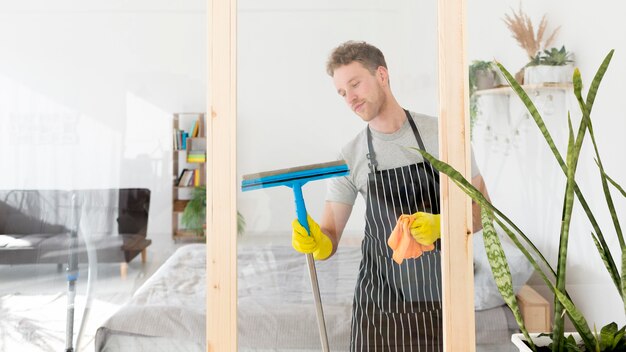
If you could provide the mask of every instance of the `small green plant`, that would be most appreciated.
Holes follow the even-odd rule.
[[[544,51],[540,58],[540,64],[544,65],[557,66],[562,66],[573,62],[571,53],[567,52],[563,45],[560,49],[554,48],[549,49],[551,50],[544,50]]]
[[[511,310],[532,351],[539,351],[538,347],[534,345],[525,327],[513,288],[512,279],[507,260],[493,223],[497,223],[525,256],[554,296],[554,324],[550,336],[552,340],[550,351],[623,351],[626,344],[625,328],[617,329],[616,323],[611,323],[601,329],[600,334],[591,329],[583,314],[576,306],[566,290],[566,280],[568,244],[575,198],[586,214],[593,228],[591,235],[601,259],[623,302],[619,309],[626,311],[626,249],[626,245],[609,187],[613,186],[626,198],[626,191],[607,175],[600,157],[591,118],[591,113],[598,89],[613,55],[612,49],[602,63],[589,87],[587,97],[583,98],[582,81],[579,70],[575,68],[573,76],[574,93],[582,114],[581,122],[575,132],[568,115],[569,134],[566,157],[562,156],[532,100],[510,73],[499,62],[497,65],[507,81],[522,101],[535,122],[566,177],[566,185],[563,198],[563,210],[559,217],[561,225],[557,257],[556,270],[544,255],[516,224],[492,204],[466,179],[455,169],[422,150],[418,150],[435,168],[450,178],[456,185],[481,206],[484,242],[488,257],[496,284],[505,302]],[[581,149],[587,133],[592,144],[599,175],[609,214],[602,214],[612,220],[615,234],[619,243],[619,257],[615,260],[596,218],[577,184],[575,176]],[[564,323],[567,316],[582,339],[582,345],[578,346],[564,332]]]
[[[481,72],[487,75],[491,75],[494,80],[496,76],[496,72],[492,62],[488,61],[478,60],[474,60],[470,65],[468,70],[469,74],[469,82],[470,92],[475,91],[479,86],[479,75]]]
[[[183,212],[181,222],[186,228],[195,232],[200,236],[204,235],[206,216],[206,186],[199,186],[194,188],[192,195]],[[242,235],[245,229],[245,219],[241,213],[237,212],[237,231],[238,235]]]
[[[542,52],[538,52],[534,57],[531,57],[531,61],[527,63],[525,67],[542,65],[553,66],[561,66],[566,65],[573,62],[572,54],[566,50],[564,46],[559,49],[555,47],[549,49]]]
[[[183,212],[181,220],[182,225],[186,228],[193,231],[198,235],[203,235],[206,218],[206,186],[199,186],[194,188],[192,195]]]
[[[531,57],[529,62],[524,66],[526,67],[533,66],[537,66],[542,64],[542,57],[540,52],[533,56]]]
[[[478,98],[475,93],[479,88],[483,88],[480,83],[481,77],[490,77],[492,81],[492,84],[495,84],[497,73],[491,61],[478,60],[474,60],[469,66],[468,72],[469,80],[470,102],[469,100],[470,114],[470,126],[472,129],[479,111]]]

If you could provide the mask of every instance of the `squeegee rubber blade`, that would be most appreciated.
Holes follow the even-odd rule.
[[[261,188],[265,188],[283,185],[289,186],[296,182],[304,183],[309,181],[348,175],[349,171],[347,164],[342,160],[330,162],[276,170],[247,175],[243,175],[242,190],[249,190]]]

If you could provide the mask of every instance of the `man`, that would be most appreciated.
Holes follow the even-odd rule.
[[[391,92],[388,71],[382,51],[367,43],[349,41],[336,48],[332,53],[327,64],[327,72],[332,77],[336,90],[352,110],[367,123],[367,127],[342,149],[341,156],[347,163],[351,171],[349,176],[331,179],[320,226],[309,217],[310,237],[296,219],[293,223],[292,245],[298,252],[313,253],[315,259],[322,260],[334,254],[359,192],[366,201],[366,222],[359,273],[354,297],[350,347],[351,351],[442,351],[441,281],[439,216],[440,202],[438,172],[411,147],[424,149],[435,156],[438,156],[438,124],[436,118],[409,112],[401,107]],[[435,243],[435,250],[424,252],[419,258],[404,260],[400,265],[392,260],[392,251],[386,243],[401,214],[413,214],[415,219],[410,225],[411,236],[420,244]],[[484,190],[484,182],[476,171],[472,181],[479,189]],[[479,227],[480,221],[475,221],[475,232]],[[480,215],[474,208],[474,218]]]

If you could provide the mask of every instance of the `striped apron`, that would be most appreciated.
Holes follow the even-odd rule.
[[[441,302],[441,291],[440,240],[436,241],[434,250],[423,254],[420,258],[404,260],[400,266],[392,260],[392,252],[386,242],[401,214],[412,214],[419,211],[439,214],[439,174],[427,161],[393,169],[378,170],[370,131],[368,126],[367,137],[370,172],[368,176],[366,222],[359,273],[354,296],[350,351],[415,351],[426,352],[443,350]],[[420,149],[425,149],[418,130],[409,113],[405,111]]]

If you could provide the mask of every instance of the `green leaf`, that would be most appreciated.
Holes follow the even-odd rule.
[[[602,185],[603,189],[616,231],[622,252],[625,250],[623,237],[621,229],[614,207],[610,193],[608,189],[607,181],[618,187],[621,191],[621,187],[615,183],[611,182],[603,168],[600,160],[592,124],[590,117],[591,111],[601,82],[607,70],[615,50],[611,50],[606,56],[596,73],[590,87],[586,103],[582,109],[584,119],[589,128],[590,134],[596,155],[596,163],[600,170]],[[607,244],[601,231],[586,203],[579,197],[582,205],[591,221],[601,246],[607,254],[607,260],[611,268],[610,273],[623,299],[626,297],[625,285],[623,276],[619,281],[615,279],[617,268],[614,261]],[[622,260],[622,271],[624,267],[624,260]],[[626,311],[626,300],[625,303],[624,301]]]
[[[576,329],[579,333],[587,349],[591,351],[594,350],[594,347],[597,343],[596,339],[590,329],[586,320],[582,314],[575,306],[571,300],[563,293],[558,289],[554,291],[557,299],[561,303],[568,313],[569,317]]]
[[[589,93],[588,91],[587,101],[586,105],[589,110],[589,113],[591,113],[591,109],[595,100],[596,95],[603,77],[607,70],[613,55],[615,49],[612,49],[606,56],[595,75],[590,86]]]
[[[513,289],[513,282],[506,256],[498,236],[493,225],[493,214],[483,206],[481,209],[481,217],[483,228],[484,245],[488,259],[496,285],[503,299],[512,312],[520,329],[531,346],[532,351],[537,351],[525,327],[522,315],[518,305],[515,293]]]
[[[584,350],[581,350],[573,336],[569,335],[565,340],[564,343],[566,351],[571,352],[581,352]]]
[[[557,266],[556,292],[561,292],[565,291],[567,252],[569,237],[569,230],[573,208],[574,192],[574,180],[578,156],[580,149],[580,144],[576,144],[583,140],[575,141],[571,121],[568,115],[568,136],[567,159],[568,168],[567,171],[567,179],[560,233],[559,250]],[[564,327],[564,320],[560,313],[564,308],[559,299],[555,299],[554,309],[553,340],[555,346],[553,350],[561,350],[566,343],[563,339]]]
[[[540,251],[537,248],[516,224],[512,222],[509,218],[487,200],[481,192],[477,189],[455,169],[448,164],[434,157],[426,151],[416,148],[409,148],[417,151],[434,167],[439,171],[449,177],[457,186],[482,207],[486,207],[491,211],[504,220],[518,234],[533,251],[545,267],[549,269],[552,276],[556,276],[556,273]],[[528,253],[519,241],[515,243],[522,252]],[[527,255],[527,258],[531,261],[533,260],[532,256]]]
[[[482,207],[498,215],[493,218],[504,231],[507,235],[526,257],[533,267],[537,271],[548,287],[555,294],[556,288],[553,283],[549,280],[543,268],[539,265],[528,251],[520,242],[516,234],[511,231],[507,225],[508,224],[523,238],[541,260],[544,267],[550,270],[553,277],[557,275],[538,249],[534,245],[523,233],[518,227],[488,201],[484,197],[477,189],[456,170],[451,166],[446,163],[435,158],[427,152],[423,150],[416,149],[434,167],[442,173],[448,176],[456,185]],[[571,319],[578,332],[589,330],[587,326],[577,326],[581,320]],[[563,290],[566,299],[570,300],[567,293]],[[507,223],[506,225],[498,217],[502,217]],[[569,317],[570,312],[566,310]]]
[[[620,292],[622,299],[624,303],[624,308],[626,312],[626,300],[624,299],[626,296],[626,253],[622,248],[622,264],[621,269],[622,267],[621,282],[621,292]]]
[[[522,101],[533,118],[564,174],[567,175],[567,166],[555,145],[554,142],[534,104],[520,85],[506,69],[500,63],[496,62],[497,66],[511,87]],[[588,116],[591,110],[596,92],[608,64],[609,60],[605,59],[602,65],[596,74],[592,83],[590,93],[587,98],[588,104],[582,103],[582,94],[580,99],[579,104],[583,113],[583,121],[587,121],[584,116]],[[575,193],[603,247],[608,248],[598,223],[595,217],[578,186],[579,185],[575,185]],[[586,128],[586,124],[581,124],[576,138],[582,142]],[[577,88],[579,93],[582,88],[582,82],[580,79],[580,72],[578,72],[578,77],[574,76],[575,82],[575,92]],[[611,256],[610,260],[611,266],[618,270]],[[607,58],[613,53],[611,52]]]
[[[599,254],[609,274],[615,285],[618,289],[618,292],[623,296],[621,286],[622,281],[619,273],[615,267],[610,265],[609,259],[611,256],[610,252],[607,253],[608,249],[601,246],[599,241],[595,234],[591,231],[591,236],[593,240]]]
[[[602,351],[609,347],[613,348],[615,342],[614,340],[616,335],[618,331],[617,324],[613,322],[601,328],[600,336],[600,346]]]
[[[618,330],[613,339],[613,345],[610,347],[614,349],[614,350],[618,350],[621,347],[622,350],[626,348],[626,340],[624,339],[625,333],[625,328],[624,326],[619,330]]]
[[[612,49],[604,60],[593,79],[585,104],[585,102],[582,96],[582,81],[580,78],[580,72],[576,70],[573,77],[575,94],[582,112],[583,117],[576,140],[581,143],[583,139],[586,129],[588,129],[597,155],[599,155],[593,132],[593,128],[590,117],[594,101],[601,82],[611,60],[614,51]],[[513,89],[525,105],[542,133],[564,173],[568,175],[568,167],[572,167],[572,163],[565,164],[557,149],[554,147],[554,143],[541,118],[534,105],[522,88],[504,68],[501,64],[497,63],[498,67]],[[605,260],[611,268],[610,272],[617,287],[623,297],[626,297],[626,283],[622,283],[625,279],[616,280],[614,274],[618,272],[617,268],[609,250],[601,230],[596,220],[594,215],[580,191],[579,187],[574,182],[574,191],[591,223],[597,236],[597,240],[602,248],[601,255],[605,254]],[[623,237],[610,195],[607,191],[607,178],[602,178],[603,188],[616,230],[622,252],[626,251]],[[622,262],[622,266],[626,271],[626,258]],[[598,163],[603,172],[601,161],[598,156]],[[626,300],[624,308],[626,311]]]
[[[621,186],[605,173],[604,174],[604,175],[609,182],[622,194],[622,196],[626,197],[626,192]],[[597,159],[596,162],[596,163],[599,167]]]
[[[619,288],[622,298],[626,297],[626,273],[623,272],[626,268],[626,259],[625,255],[626,247],[620,222],[616,212],[613,200],[609,189],[607,175],[603,167],[595,137],[593,130],[592,122],[590,116],[591,108],[602,78],[607,70],[614,51],[612,49],[604,60],[597,72],[589,92],[585,111],[586,121],[596,157],[596,163],[600,171],[600,175],[603,191],[605,198],[622,252],[622,261],[621,265],[622,271],[621,282]],[[602,234],[598,232],[598,237],[603,247],[607,247],[604,241]],[[624,311],[626,311],[626,300],[624,300]],[[612,258],[609,250],[607,255]]]
[[[194,188],[191,198],[183,211],[181,222],[185,227],[196,232],[199,236],[202,234],[206,218],[206,186],[199,186]]]
[[[538,126],[561,168],[564,174],[567,175],[567,167],[562,157],[554,145],[554,143],[533,103],[525,92],[513,77],[501,64],[496,62],[496,64],[509,84],[523,102]],[[582,103],[582,96],[580,92],[582,88],[582,82],[580,79],[580,72],[574,77],[575,93],[577,88],[580,96],[579,104],[583,113],[583,121],[587,121],[588,117],[591,112],[597,91],[610,62],[614,50],[611,50],[604,60],[593,79],[587,99],[587,104]],[[575,185],[575,193],[596,234],[603,248],[608,251],[608,246],[604,238],[603,234],[595,217],[578,186],[579,185]],[[582,141],[587,123],[581,124],[577,138]],[[617,272],[617,267],[612,257],[613,256],[609,256],[609,261],[613,271]],[[622,290],[618,284],[617,289]]]

